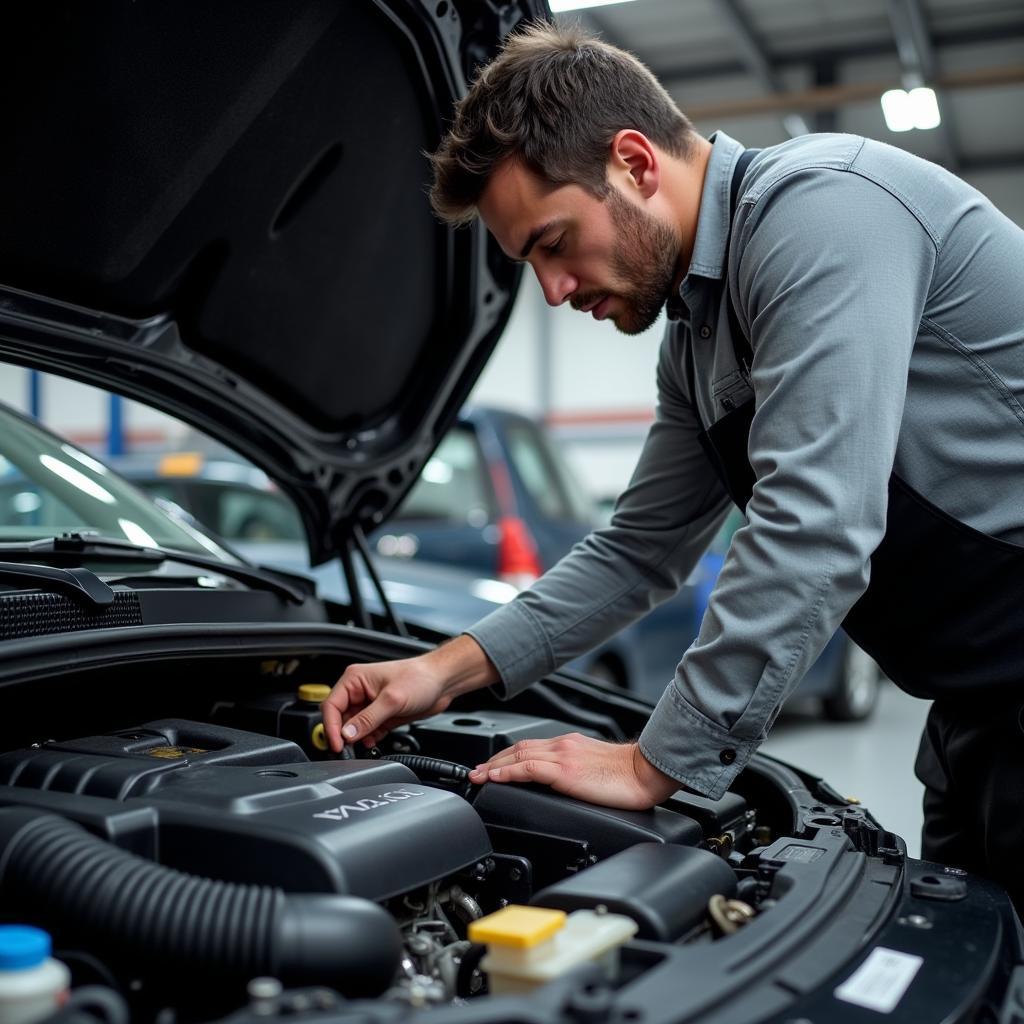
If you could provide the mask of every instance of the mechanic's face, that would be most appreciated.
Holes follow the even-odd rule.
[[[568,300],[575,309],[591,313],[598,321],[609,317],[623,334],[638,334],[652,325],[670,294],[680,255],[680,239],[676,230],[626,196],[612,180],[609,194],[602,202],[578,185],[550,186],[522,164],[510,158],[495,170],[478,204],[481,218],[509,257],[530,263],[550,305],[555,306]]]

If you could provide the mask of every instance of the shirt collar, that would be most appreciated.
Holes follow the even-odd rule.
[[[731,224],[729,202],[732,173],[744,147],[724,132],[718,131],[709,137],[712,146],[702,191],[693,251],[687,274],[681,283],[678,296],[670,297],[667,313],[671,319],[688,318],[684,297],[692,276],[711,279],[721,279],[724,273],[724,263]]]

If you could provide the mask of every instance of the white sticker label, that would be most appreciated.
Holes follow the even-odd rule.
[[[890,1013],[900,1001],[917,973],[923,961],[919,956],[880,947],[873,950],[867,959],[834,993],[835,998],[882,1013]]]

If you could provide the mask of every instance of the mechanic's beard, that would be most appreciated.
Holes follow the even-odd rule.
[[[614,292],[624,303],[624,309],[612,317],[618,330],[626,335],[636,335],[648,329],[655,323],[672,290],[680,248],[680,240],[669,226],[611,189],[606,201],[620,241],[612,257],[612,269],[625,287]]]

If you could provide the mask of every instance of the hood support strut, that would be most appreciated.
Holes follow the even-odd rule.
[[[374,628],[364,601],[356,571],[354,556],[358,554],[375,589],[392,630],[398,636],[409,637],[408,631],[387,597],[383,584],[373,562],[364,531],[359,523],[353,523],[347,533],[339,532],[338,547],[354,619],[358,626],[368,629]]]

